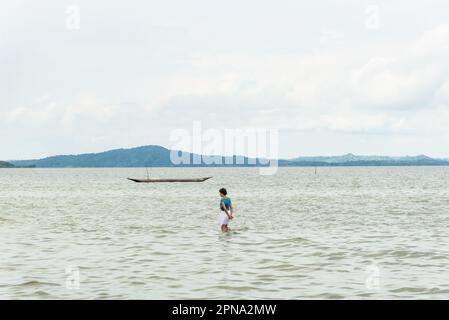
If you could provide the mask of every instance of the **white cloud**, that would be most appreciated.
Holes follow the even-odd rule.
[[[77,152],[150,143],[167,143],[171,130],[181,127],[190,127],[193,120],[202,120],[205,127],[213,128],[253,126],[305,131],[327,130],[334,133],[394,135],[403,135],[412,143],[413,135],[431,136],[442,145],[449,132],[449,83],[446,76],[449,71],[449,23],[441,23],[440,13],[418,2],[407,2],[406,15],[401,16],[400,5],[380,1],[380,30],[367,30],[364,25],[365,7],[358,2],[347,0],[345,9],[339,9],[329,2],[306,5],[289,0],[277,5],[270,24],[265,18],[271,16],[273,5],[260,3],[261,17],[248,17],[252,5],[241,6],[233,24],[223,12],[232,13],[237,4],[230,1],[222,13],[209,10],[210,4],[202,11],[173,13],[170,5],[140,2],[138,6],[131,8],[123,5],[111,6],[81,2],[81,29],[76,33],[65,31],[65,5],[55,6],[49,2],[35,7],[37,14],[22,13],[23,5],[10,8],[11,16],[25,15],[27,19],[2,20],[0,67],[7,72],[0,74],[0,83],[11,89],[0,93],[0,134],[8,133],[14,137],[5,143],[3,158],[14,158],[14,148],[37,130],[45,137],[58,135],[68,151],[73,145]],[[418,25],[411,13],[417,9],[432,15],[437,24]],[[426,145],[416,144],[416,153],[438,153],[436,149],[426,149]],[[54,140],[49,139],[44,150],[53,150]],[[323,3],[334,13],[322,13]],[[113,19],[125,6],[129,11]],[[357,144],[351,144],[346,148],[357,150]],[[53,153],[59,153],[60,146],[56,144]],[[37,149],[30,154],[44,155]],[[372,153],[384,153],[380,147]]]

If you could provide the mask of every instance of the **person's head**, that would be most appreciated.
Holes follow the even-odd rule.
[[[227,190],[225,188],[221,188],[219,191],[221,197],[225,197],[227,194]]]

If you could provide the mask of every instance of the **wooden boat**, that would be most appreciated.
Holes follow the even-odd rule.
[[[129,178],[127,179],[138,183],[154,183],[173,182],[203,182],[207,180],[213,178],[211,177],[204,177],[206,178],[188,179],[165,179],[157,178],[137,179]]]

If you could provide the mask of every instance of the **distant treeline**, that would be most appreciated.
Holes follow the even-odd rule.
[[[438,160],[404,161],[393,161],[377,160],[359,161],[337,162],[325,162],[303,161],[286,161],[282,160],[279,162],[279,166],[284,167],[335,167],[374,166],[449,166],[449,161],[442,160]]]
[[[8,162],[0,161],[0,168],[10,168],[14,167],[14,165]]]

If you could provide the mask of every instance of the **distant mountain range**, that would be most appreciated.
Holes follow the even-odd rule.
[[[171,155],[172,151],[164,147],[151,145],[127,149],[117,149],[99,153],[94,153],[75,155],[66,155],[54,156],[41,159],[8,161],[15,166],[22,167],[63,168],[72,167],[76,168],[91,167],[159,167],[192,166],[200,167],[205,166],[257,166],[266,165],[266,159],[252,159],[245,157],[233,156],[235,157],[209,156],[203,156],[186,152],[178,151],[178,156],[183,158],[187,163],[176,165],[171,160]],[[279,166],[300,166],[304,167],[317,166],[438,166],[449,165],[449,160],[431,158],[424,155],[400,157],[374,156],[357,156],[352,154],[342,155],[343,156],[300,157],[292,159],[281,159],[277,162]]]

